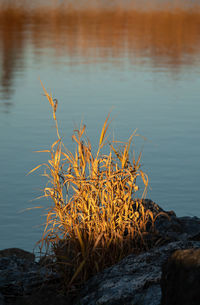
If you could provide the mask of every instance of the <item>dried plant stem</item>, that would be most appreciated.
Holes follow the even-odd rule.
[[[45,166],[44,175],[48,178],[48,183],[44,190],[44,196],[52,198],[53,204],[48,212],[45,229],[41,244],[50,245],[62,267],[65,276],[66,286],[70,288],[79,286],[92,275],[106,267],[115,263],[132,252],[144,249],[145,245],[143,234],[147,229],[147,225],[154,223],[154,214],[143,207],[142,200],[135,200],[138,187],[136,180],[140,177],[144,184],[144,194],[148,185],[148,177],[140,168],[141,154],[137,160],[129,158],[131,143],[136,133],[132,134],[128,141],[121,146],[115,141],[108,143],[107,132],[110,123],[108,114],[102,129],[96,154],[93,153],[91,143],[85,135],[86,126],[81,124],[79,129],[74,131],[72,138],[77,146],[74,155],[65,147],[59,134],[58,125],[56,114],[57,104],[47,92],[42,83],[44,92],[51,106],[56,127],[57,141],[53,143],[49,152],[50,158]],[[102,153],[103,148],[109,144],[109,151],[107,155]]]

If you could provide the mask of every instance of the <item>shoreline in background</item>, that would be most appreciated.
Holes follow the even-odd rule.
[[[151,10],[164,10],[162,9],[169,10],[179,9],[186,10],[195,10],[200,7],[199,5],[199,1],[195,0],[191,1],[183,0],[178,0],[174,1],[170,0],[154,0],[150,1],[146,0],[123,0],[125,1],[117,0],[108,1],[102,0],[77,0],[75,4],[73,0],[41,0],[43,1],[36,0],[31,3],[27,0],[15,1],[17,0],[4,1],[6,0],[0,0],[0,8],[20,8],[20,9],[24,8],[30,10],[30,9],[45,8],[55,9],[59,8],[64,9],[62,8],[69,9],[77,10],[94,9],[104,9],[111,10],[115,9],[132,10],[140,10],[144,11]]]
[[[0,40],[2,64],[1,63],[2,74],[0,80],[0,85],[5,93],[3,97],[6,98],[10,96],[12,91],[11,87],[14,75],[14,70],[16,66],[25,64],[24,53],[28,44],[32,45],[38,61],[42,55],[42,50],[47,48],[53,50],[54,57],[63,58],[67,55],[72,63],[79,64],[79,61],[83,61],[88,64],[106,60],[113,57],[113,65],[118,65],[119,59],[126,54],[129,63],[133,64],[143,56],[144,62],[149,58],[149,63],[159,68],[165,64],[175,74],[180,72],[182,66],[199,66],[198,58],[200,47],[200,7],[188,11],[181,8],[174,10],[170,10],[166,7],[161,11],[151,10],[144,12],[139,10],[109,9],[92,9],[88,6],[84,10],[80,11],[76,10],[73,6],[64,8],[60,7],[56,8],[46,7],[36,8],[29,10],[24,7],[5,7],[0,5]]]

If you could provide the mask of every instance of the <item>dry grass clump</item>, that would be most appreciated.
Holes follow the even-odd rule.
[[[49,151],[50,157],[47,164],[43,164],[45,168],[44,175],[48,178],[48,183],[44,190],[45,197],[50,197],[53,201],[53,206],[48,210],[45,229],[41,244],[51,248],[62,266],[67,287],[71,288],[79,286],[92,275],[105,268],[115,263],[130,253],[140,251],[145,248],[145,242],[142,234],[153,228],[155,218],[152,212],[144,207],[141,200],[135,200],[138,187],[136,180],[140,177],[144,184],[144,195],[148,184],[148,177],[140,168],[141,153],[137,160],[129,158],[129,151],[135,132],[131,136],[127,142],[123,144],[115,141],[109,142],[107,135],[109,124],[109,115],[106,119],[101,132],[98,149],[94,155],[91,144],[85,133],[85,126],[81,124],[80,128],[74,131],[72,138],[77,146],[74,155],[65,147],[59,133],[56,115],[57,101],[53,100],[43,87],[46,96],[52,108],[58,138]],[[109,145],[108,153],[104,155],[102,149]],[[31,171],[37,170],[40,165]]]

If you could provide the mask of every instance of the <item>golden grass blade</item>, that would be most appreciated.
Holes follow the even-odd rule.
[[[94,252],[97,246],[103,235],[103,233],[101,233],[96,240],[94,245],[92,249],[92,252]]]
[[[37,153],[45,152],[46,153],[47,152],[48,153],[52,152],[49,150],[43,150],[39,151],[33,151]]]
[[[69,286],[71,286],[71,285],[74,281],[75,279],[81,271],[86,262],[84,259],[80,264],[76,271],[71,279],[69,283]]]
[[[62,152],[61,153],[72,165],[74,161],[73,155],[72,157],[70,156],[69,155],[69,154]]]
[[[101,133],[99,142],[99,146],[100,148],[103,142],[109,126],[111,124],[109,123],[108,122],[110,115],[110,113],[109,113],[104,123]]]
[[[85,131],[86,128],[86,125],[83,125],[83,127],[82,128],[80,128],[79,137],[81,138]],[[81,124],[82,125],[82,124]]]
[[[80,230],[77,228],[76,227],[76,232],[81,248],[82,255],[84,258],[85,254],[85,248],[83,240],[81,236]]]
[[[137,168],[141,167],[139,165],[141,160],[142,152],[140,152],[139,156],[136,163],[135,162],[135,167]]]
[[[78,144],[79,144],[79,140],[78,140],[75,135],[76,134],[72,135],[72,140],[73,140]]]
[[[51,149],[52,151],[54,147],[60,142],[61,142],[61,139],[60,138],[54,142],[51,147]]]
[[[120,153],[116,150],[112,144],[110,144],[110,146],[119,160],[122,162],[122,157]]]
[[[27,175],[31,174],[32,173],[42,166],[46,164],[41,164],[37,166],[30,171],[29,171]]]
[[[41,85],[45,94],[45,95],[47,98],[51,106],[54,107],[54,103],[52,98],[48,93],[45,88],[41,80],[40,81]]]
[[[136,133],[137,129],[135,129],[135,130],[130,137],[128,141],[128,145],[125,146],[123,157],[122,162],[122,168],[126,167],[126,164],[128,160],[128,158],[130,147],[132,140]]]

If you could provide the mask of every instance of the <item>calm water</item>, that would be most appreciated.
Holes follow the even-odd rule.
[[[48,158],[45,154],[33,153],[37,150],[48,149],[56,137],[49,106],[43,94],[39,79],[43,82],[47,89],[59,100],[58,117],[66,145],[71,149],[71,135],[74,128],[83,119],[87,126],[87,130],[93,144],[97,143],[100,129],[108,113],[112,109],[113,122],[109,132],[121,141],[127,139],[134,129],[138,127],[138,132],[147,138],[145,142],[138,138],[136,142],[136,152],[143,150],[142,167],[149,174],[150,186],[148,197],[166,209],[173,210],[179,215],[200,215],[200,103],[200,11],[170,11],[153,12],[125,11],[121,9],[112,12],[90,10],[80,13],[71,11],[66,15],[61,11],[51,12],[37,11],[31,15],[12,12],[6,14],[1,12],[0,31],[0,160],[1,167],[0,184],[0,248],[17,247],[32,250],[36,241],[41,237],[44,209],[24,210],[36,206],[49,206],[44,200],[31,201],[42,194],[42,189],[46,182],[44,178],[40,176],[40,172],[27,176],[27,172]]]

